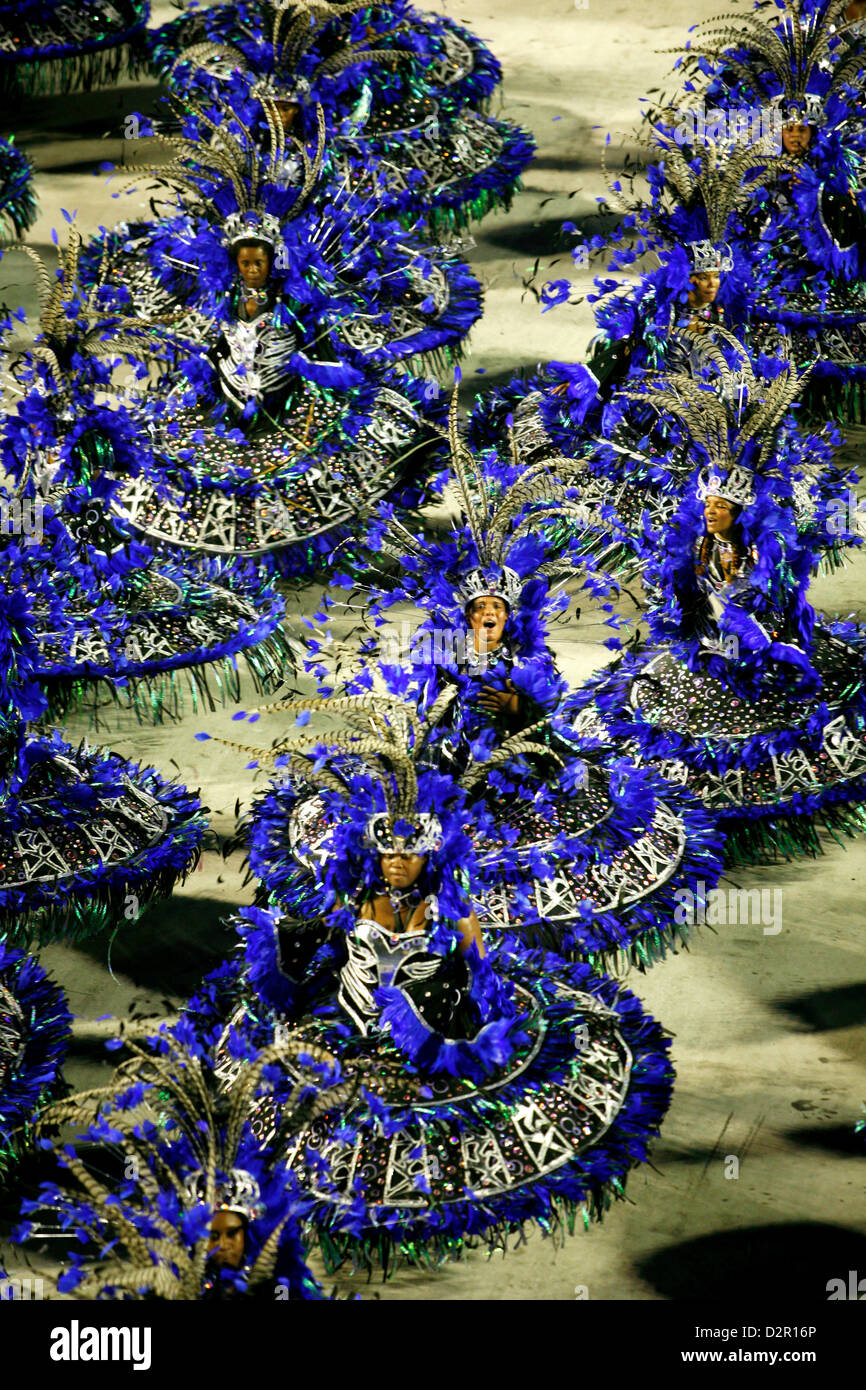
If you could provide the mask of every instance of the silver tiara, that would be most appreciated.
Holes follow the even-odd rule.
[[[725,478],[719,473],[706,468],[701,472],[697,490],[697,498],[703,502],[709,496],[720,497],[733,504],[742,507],[750,506],[755,501],[754,476],[750,470],[734,465],[728,470]]]
[[[500,598],[512,609],[518,604],[523,587],[523,581],[513,569],[506,566],[495,570],[476,568],[464,575],[457,586],[456,593],[464,609],[475,599],[486,596]]]
[[[732,250],[729,244],[725,242],[717,244],[708,239],[700,239],[686,243],[685,247],[692,263],[693,274],[710,273],[726,273],[733,269],[734,262]]]
[[[780,113],[783,126],[798,124],[820,125],[824,118],[824,104],[819,94],[805,93],[797,96],[778,95],[772,98],[769,104],[771,109]]]
[[[227,1180],[217,1183],[214,1211],[233,1211],[251,1221],[262,1215],[264,1210],[259,1183],[251,1173],[243,1169],[233,1168]],[[188,1208],[199,1205],[206,1202],[206,1175],[199,1171],[191,1177],[184,1186]]]
[[[272,72],[261,77],[251,89],[251,95],[256,99],[264,98],[279,102],[288,101],[302,105],[310,100],[311,86],[309,80],[296,74]]]
[[[367,839],[380,854],[399,853],[423,855],[439,850],[442,840],[442,826],[438,817],[431,813],[415,813],[408,817],[395,816],[387,812],[373,814],[366,824]],[[394,828],[399,825],[407,827],[407,833],[397,834]]]
[[[281,238],[281,226],[278,218],[271,214],[249,211],[230,214],[225,220],[223,231],[223,245],[231,248],[239,242],[248,239],[255,239],[263,242],[275,249]]]

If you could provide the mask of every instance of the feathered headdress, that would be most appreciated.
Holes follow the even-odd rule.
[[[756,97],[779,111],[784,124],[821,124],[827,100],[860,74],[866,64],[866,55],[861,50],[832,61],[839,36],[856,27],[843,21],[849,0],[832,0],[816,6],[813,0],[776,0],[775,8],[760,13],[719,15],[697,26],[683,66],[704,72],[706,59],[722,65],[727,88],[742,82]]]
[[[166,166],[140,166],[131,187],[138,183],[141,175],[150,175],[183,191],[185,199],[199,205],[211,221],[214,215],[214,187],[224,187],[234,205],[230,211],[221,206],[225,246],[244,237],[257,237],[275,246],[279,239],[280,223],[295,219],[304,210],[320,175],[325,149],[325,118],[321,106],[316,106],[317,132],[316,150],[311,158],[303,141],[286,134],[272,97],[262,95],[261,104],[270,135],[269,157],[265,160],[250,128],[233,108],[201,99],[179,103],[169,96],[182,120],[188,122],[191,114],[201,137],[156,134],[154,138],[174,153]],[[285,162],[289,148],[299,160],[303,176],[289,206],[273,212],[273,172]]]
[[[751,144],[732,148],[708,138],[695,145],[691,160],[687,158],[674,136],[657,127],[651,137],[642,138],[639,143],[663,161],[663,185],[656,184],[656,199],[653,207],[625,195],[619,183],[609,184],[607,201],[615,209],[626,214],[640,225],[681,240],[689,256],[693,273],[731,271],[734,263],[731,248],[726,239],[731,216],[747,207],[755,191],[766,181],[768,160],[776,154],[772,137],[766,136]],[[693,219],[696,213],[705,221],[707,236],[685,240],[677,226],[677,214],[680,210]]]
[[[734,373],[720,347],[706,341],[699,346],[704,365],[713,367],[719,374],[722,390],[685,373],[649,374],[647,384],[621,387],[622,397],[640,402],[680,421],[693,441],[708,455],[709,465],[700,476],[698,496],[717,495],[744,507],[754,500],[754,476],[762,474],[775,449],[778,431],[787,412],[800,394],[809,369],[801,373],[785,356],[780,372],[771,378],[756,375],[746,350],[734,335],[720,328],[715,332],[738,353],[739,365]]]
[[[523,463],[513,428],[508,429],[509,461],[506,465],[491,451],[475,452],[465,443],[460,430],[456,390],[450,404],[448,435],[453,486],[457,494],[462,524],[456,554],[443,559],[434,543],[413,535],[402,523],[392,520],[381,540],[383,552],[399,560],[411,556],[424,572],[448,583],[453,603],[462,614],[475,597],[486,596],[500,597],[514,612],[530,580],[547,580],[556,575],[573,575],[573,566],[567,555],[569,542],[590,515],[576,498],[570,481],[581,472],[581,465],[566,456],[554,456],[532,464]]]
[[[47,370],[57,407],[64,408],[72,373],[78,373],[82,364],[101,362],[123,357],[138,361],[143,357],[158,356],[165,348],[156,330],[162,325],[155,321],[107,313],[98,303],[104,280],[104,266],[99,270],[86,294],[79,281],[79,264],[83,239],[74,224],[70,223],[65,247],[58,246],[59,268],[54,276],[50,273],[39,253],[24,243],[15,243],[3,249],[4,253],[20,252],[28,257],[36,268],[39,309],[39,332],[35,342],[18,361],[35,360],[42,362]]]
[[[276,741],[269,750],[219,739],[226,745],[270,761],[291,774],[357,808],[359,798],[358,771],[362,769],[368,777],[366,825],[367,842],[380,852],[431,853],[441,846],[443,835],[442,817],[425,806],[432,792],[418,763],[427,750],[428,737],[457,695],[455,687],[444,689],[423,716],[415,705],[392,694],[373,693],[280,702],[252,711],[254,715],[288,712],[339,716],[348,727],[345,731],[285,737]],[[471,760],[463,775],[453,783],[454,794],[468,791],[502,763],[531,751],[549,756],[549,748],[532,739],[540,724],[528,727],[502,742],[482,763]],[[437,777],[437,791],[442,791],[442,779]],[[369,780],[381,795],[375,796]]]
[[[316,62],[309,61],[311,52],[332,21],[369,9],[369,0],[350,0],[346,3],[331,3],[327,0],[277,0],[271,6],[270,43],[261,52],[254,70],[241,50],[232,44],[209,41],[193,45],[183,51],[175,61],[173,69],[186,64],[196,65],[216,76],[252,72],[259,76],[252,93],[261,99],[308,103],[319,84],[350,67],[371,62],[388,63],[415,56],[408,49],[371,47],[366,41],[344,43],[332,53]],[[388,39],[411,29],[409,22],[401,22],[388,30]]]
[[[283,1151],[289,1138],[325,1111],[346,1101],[358,1083],[334,1083],[335,1059],[315,1046],[283,1037],[246,1060],[231,1077],[218,1073],[209,1049],[193,1036],[188,1024],[155,1038],[151,1051],[127,1041],[132,1057],[119,1066],[107,1086],[72,1096],[42,1112],[41,1126],[85,1125],[82,1139],[110,1146],[122,1159],[124,1178],[111,1185],[102,1162],[96,1171],[85,1156],[67,1145],[58,1160],[76,1184],[44,1185],[38,1201],[23,1204],[26,1215],[47,1211],[86,1235],[96,1254],[72,1255],[72,1266],[59,1282],[61,1292],[72,1291],[82,1298],[114,1297],[192,1300],[200,1298],[207,1280],[210,1219],[218,1209],[240,1210],[252,1224],[247,1264],[238,1277],[242,1292],[280,1279],[281,1255],[297,1218],[299,1204],[290,1174],[272,1155]],[[266,1079],[271,1068],[285,1068],[290,1080],[277,1112],[275,1141],[266,1150],[255,1137],[254,1121],[272,1082]],[[315,1294],[315,1283],[304,1268],[290,1270],[288,1282]],[[21,1241],[33,1233],[28,1222],[17,1236]]]

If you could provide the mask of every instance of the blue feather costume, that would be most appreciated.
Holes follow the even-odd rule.
[[[105,85],[134,70],[145,61],[143,38],[150,11],[149,0],[49,0],[4,0],[0,7],[0,94],[4,97],[60,92]]]
[[[358,709],[356,750],[335,757],[328,738],[292,758],[292,766],[320,790],[324,836],[308,823],[297,850],[311,867],[318,905],[291,915],[251,908],[239,914],[244,955],[215,971],[189,1006],[190,1020],[199,1031],[221,1030],[216,1053],[225,1076],[237,1075],[247,1048],[266,1048],[274,1038],[328,1050],[355,1091],[300,1132],[284,1156],[315,1204],[309,1221],[330,1267],[348,1258],[369,1265],[440,1257],[476,1243],[501,1244],[527,1220],[547,1231],[602,1215],[612,1196],[622,1195],[627,1170],[642,1159],[668,1105],[672,1076],[665,1038],[632,995],[583,966],[511,942],[486,954],[465,934],[478,884],[477,862],[465,828],[472,818],[458,783],[439,772],[416,770],[409,728],[414,716],[370,701]],[[390,893],[379,855],[420,855],[420,876],[407,892]]]
[[[96,699],[99,691],[159,718],[182,709],[184,691],[175,674],[185,673],[193,705],[213,705],[214,692],[239,694],[238,655],[244,654],[256,688],[266,691],[281,684],[292,651],[281,627],[284,603],[249,564],[216,560],[161,561],[134,533],[122,508],[122,479],[152,476],[157,472],[147,414],[134,389],[117,396],[111,372],[120,363],[135,377],[161,349],[147,325],[101,312],[82,292],[76,277],[80,239],[72,227],[55,284],[34,252],[40,278],[41,322],[35,345],[11,363],[19,399],[4,417],[0,434],[0,459],[10,482],[3,505],[5,533],[19,535],[17,579],[25,587],[44,569],[64,601],[63,623],[58,627],[37,604],[40,650],[35,669],[54,711]]]
[[[71,1020],[64,993],[33,958],[0,941],[0,1176],[5,1177],[28,1140],[32,1124],[39,1110],[59,1089],[61,1067],[68,1043]]]
[[[95,748],[69,746],[58,733],[28,733],[27,726],[45,713],[46,701],[36,677],[38,663],[36,609],[39,602],[56,632],[63,632],[62,596],[43,566],[29,576],[27,589],[20,587],[21,550],[13,543],[0,549],[4,583],[0,587],[0,872],[0,924],[9,941],[81,936],[125,920],[134,921],[148,902],[170,892],[175,882],[196,862],[205,824],[199,801],[183,787],[166,781],[156,772]]]
[[[848,22],[842,0],[780,0],[761,15],[744,16],[734,23],[699,26],[680,65],[686,75],[685,96],[724,123],[728,115],[746,109],[774,115],[777,132],[777,154],[768,161],[766,177],[745,220],[741,256],[749,271],[743,311],[756,352],[766,349],[781,330],[789,339],[797,365],[814,364],[804,401],[817,415],[862,422],[866,379],[866,148],[861,118],[863,74],[866,64],[862,24]]]
[[[796,477],[784,439],[775,432],[801,382],[791,369],[766,383],[744,412],[694,385],[689,399],[685,379],[661,379],[656,387],[669,409],[673,384],[684,394],[678,409],[706,463],[696,474],[670,523],[659,532],[647,528],[645,580],[650,594],[650,640],[626,651],[617,664],[588,683],[575,700],[597,735],[629,748],[690,788],[719,820],[730,862],[769,862],[798,853],[819,853],[821,824],[832,832],[862,828],[866,767],[863,634],[850,624],[818,622],[806,596],[817,550],[796,522]],[[721,500],[729,519],[718,535],[707,519]]]
[[[266,1056],[246,1055],[242,1078],[233,1087],[216,1071],[212,1047],[184,1023],[140,1045],[128,1044],[133,1055],[119,1065],[93,1107],[93,1093],[71,1096],[43,1113],[42,1124],[76,1123],[76,1138],[57,1153],[59,1180],[41,1184],[37,1198],[22,1202],[23,1222],[12,1235],[19,1246],[50,1233],[62,1259],[57,1292],[81,1299],[195,1301],[288,1301],[321,1299],[322,1290],[306,1266],[300,1231],[312,1205],[283,1162],[274,1139],[293,1135],[315,1106],[341,1099],[347,1089],[328,1087],[336,1064],[319,1051],[314,1059],[292,1045],[274,1045]],[[262,1141],[258,1117],[271,1102],[275,1082],[289,1065],[302,1079],[298,1094],[283,1109],[271,1142]]]
[[[474,35],[449,18],[419,12],[403,0],[384,6],[349,5],[333,16],[310,10],[302,3],[280,9],[257,0],[242,0],[228,5],[200,9],[156,31],[151,41],[152,62],[171,88],[185,98],[202,93],[222,96],[239,71],[253,84],[264,83],[282,102],[298,107],[318,101],[323,105],[338,170],[353,188],[376,180],[384,208],[404,219],[426,218],[432,229],[449,234],[497,206],[508,206],[535,149],[531,136],[513,123],[487,115],[482,109],[502,77],[498,63]]]
[[[524,943],[543,943],[561,953],[603,963],[622,954],[642,967],[661,957],[681,938],[672,914],[679,885],[696,877],[714,883],[720,866],[712,822],[689,795],[623,759],[611,766],[568,716],[569,692],[547,645],[547,620],[568,608],[568,598],[550,584],[578,564],[570,548],[570,492],[550,472],[505,465],[494,454],[475,459],[452,435],[452,466],[459,483],[463,514],[452,538],[442,542],[414,536],[391,518],[382,523],[379,547],[400,569],[383,583],[369,566],[359,585],[373,600],[369,612],[384,631],[382,643],[368,640],[356,675],[343,679],[342,689],[361,700],[382,691],[411,702],[428,723],[423,762],[465,782],[475,817],[485,808],[492,820],[477,839],[479,916],[486,934],[516,933]],[[258,798],[245,822],[252,873],[261,880],[263,898],[291,912],[307,892],[308,878],[284,853],[302,811],[296,779],[291,774]],[[497,644],[481,654],[468,620],[472,602],[493,594],[507,618]],[[424,614],[408,649],[391,655],[384,626],[392,603],[409,602]],[[311,637],[309,668],[325,692],[331,691],[327,641]],[[602,598],[611,585],[583,568],[585,591]]]
[[[133,484],[123,495],[133,521],[147,537],[216,555],[246,555],[274,559],[284,573],[304,573],[325,560],[350,531],[347,523],[385,494],[404,507],[416,506],[426,491],[426,461],[436,453],[435,435],[426,421],[440,414],[437,386],[409,375],[399,365],[403,357],[456,344],[478,312],[477,284],[452,257],[416,246],[397,224],[376,220],[377,205],[318,179],[325,147],[322,127],[312,159],[301,142],[287,143],[272,124],[273,160],[263,155],[243,121],[224,116],[218,147],[199,138],[211,128],[211,117],[201,110],[180,145],[177,177],[189,195],[165,221],[108,239],[108,260],[92,256],[91,274],[102,277],[100,295],[119,311],[130,308],[152,319],[170,317],[176,350],[173,394],[152,402],[163,464],[164,482]],[[231,251],[237,260],[247,246],[258,246],[267,260],[267,276],[255,292],[233,277]],[[282,168],[287,148],[296,151],[301,178],[287,187],[270,181],[271,163]],[[322,197],[306,206],[317,187]]]
[[[2,138],[0,142],[0,239],[20,238],[35,220],[37,213],[37,203],[33,188],[33,167],[28,157],[16,147],[12,139]]]

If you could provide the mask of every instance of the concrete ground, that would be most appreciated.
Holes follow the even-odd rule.
[[[823,1301],[829,1280],[866,1267],[863,1143],[852,1134],[866,1096],[866,969],[860,892],[866,871],[866,842],[827,843],[821,859],[737,874],[736,884],[780,893],[781,931],[766,935],[761,926],[705,928],[688,951],[627,982],[671,1032],[678,1075],[674,1101],[649,1164],[632,1176],[627,1198],[601,1225],[557,1244],[533,1231],[504,1257],[475,1253],[436,1272],[403,1271],[385,1285],[342,1276],[338,1287],[387,1300],[775,1299],[785,1294]],[[543,8],[512,0],[440,0],[439,7],[488,40],[505,68],[504,112],[533,130],[539,153],[510,212],[493,215],[477,230],[470,260],[485,284],[486,313],[473,333],[465,377],[468,394],[547,359],[580,357],[593,328],[586,303],[543,314],[523,282],[538,257],[553,279],[570,275],[581,294],[589,290],[590,274],[574,272],[560,248],[558,228],[565,217],[577,222],[591,213],[604,188],[598,161],[605,137],[633,129],[643,94],[664,84],[673,57],[658,52],[683,44],[688,26],[718,11],[713,0],[670,0],[663,6],[581,0],[549,0]],[[79,947],[51,946],[41,953],[85,1024],[107,1014],[170,1012],[222,958],[233,939],[224,922],[235,905],[251,901],[237,854],[225,860],[219,850],[233,830],[236,800],[246,804],[255,785],[241,754],[192,740],[200,728],[232,738],[231,708],[211,714],[189,710],[179,725],[141,728],[132,716],[107,710],[101,738],[122,753],[176,774],[210,806],[215,842],[187,883],[137,925]],[[83,232],[119,219],[118,205],[93,169],[100,160],[119,160],[124,116],[148,99],[148,92],[127,87],[90,96],[30,102],[20,113],[20,141],[37,162],[41,215],[28,240],[47,248],[52,226],[63,227],[59,208],[76,209]],[[556,633],[557,655],[569,676],[582,679],[606,659],[600,626],[589,613]],[[815,605],[843,614],[862,611],[866,562],[858,557],[840,576],[815,583]],[[83,1041],[72,1049],[66,1075],[74,1085],[92,1085],[106,1068],[98,1049]],[[0,266],[4,299],[33,304],[32,276],[22,257]],[[288,599],[295,618],[316,609],[321,589],[314,585]],[[73,741],[88,731],[84,720],[70,720],[66,730]],[[852,433],[846,454],[857,463],[862,440]],[[266,744],[281,726],[257,725]],[[171,16],[169,5],[156,4],[155,20]]]

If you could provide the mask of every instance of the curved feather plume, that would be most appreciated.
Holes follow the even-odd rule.
[[[866,66],[866,52],[849,53],[840,61],[832,62],[833,50],[840,36],[855,31],[857,21],[844,22],[849,0],[830,0],[819,8],[807,10],[803,0],[783,0],[782,4],[759,14],[724,14],[707,19],[697,26],[682,68],[697,77],[705,75],[701,59],[724,65],[727,81],[750,83],[760,94],[775,95],[773,88],[779,88],[786,102],[802,104],[817,72],[821,67],[823,100],[859,75]]]
[[[321,173],[326,143],[325,115],[320,103],[315,106],[317,127],[315,152],[311,158],[303,141],[284,132],[273,95],[263,91],[254,93],[261,106],[270,137],[270,154],[266,159],[259,148],[253,132],[229,105],[216,103],[219,114],[215,119],[209,113],[210,102],[204,97],[187,97],[182,105],[171,93],[168,99],[180,117],[192,115],[202,129],[210,132],[210,142],[191,139],[181,135],[155,135],[157,142],[174,152],[174,157],[165,165],[144,164],[134,167],[134,176],[123,188],[136,187],[143,177],[152,177],[163,183],[171,184],[210,216],[211,196],[207,184],[216,180],[230,183],[238,213],[265,213],[265,192],[271,170],[279,167],[285,159],[287,146],[291,146],[299,156],[303,169],[303,179],[296,198],[282,218],[283,222],[293,221],[304,210]]]
[[[282,1106],[274,1152],[280,1151],[281,1141],[335,1105],[349,1102],[360,1084],[359,1076],[324,1090],[317,1082],[322,1073],[335,1070],[335,1059],[323,1049],[289,1036],[266,1047],[232,1079],[217,1075],[212,1058],[180,1041],[175,1033],[162,1033],[157,1053],[129,1043],[132,1056],[117,1067],[108,1085],[70,1097],[42,1111],[38,1131],[61,1124],[91,1125],[96,1119],[110,1125],[111,1140],[135,1178],[116,1191],[91,1171],[83,1156],[67,1148],[62,1165],[76,1186],[67,1182],[50,1188],[42,1205],[73,1213],[76,1228],[84,1230],[99,1254],[79,1266],[78,1297],[96,1298],[119,1289],[133,1296],[151,1293],[172,1301],[199,1298],[206,1271],[209,1237],[207,1231],[191,1243],[166,1217],[160,1201],[169,1188],[185,1209],[202,1204],[212,1210],[219,1204],[221,1185],[245,1160],[266,1068],[284,1067],[294,1083],[288,1100]],[[289,1216],[277,1219],[245,1279],[250,1289],[273,1277],[280,1242]],[[256,1155],[265,1166],[275,1163],[261,1148]],[[194,1153],[198,1167],[190,1170],[188,1152]]]
[[[73,223],[69,225],[66,247],[58,247],[59,268],[57,276],[51,276],[41,256],[32,247],[16,243],[3,249],[7,252],[21,251],[36,266],[39,303],[39,334],[34,344],[19,355],[16,366],[27,360],[42,362],[53,380],[56,406],[61,407],[76,369],[70,360],[67,349],[72,342],[78,358],[156,358],[165,347],[161,336],[153,331],[163,327],[163,321],[107,313],[98,303],[108,269],[107,258],[104,254],[99,269],[86,295],[81,288],[78,273],[82,238]]]
[[[744,381],[748,389],[748,400],[737,399],[732,393],[720,393],[709,384],[684,373],[648,373],[643,384],[620,388],[624,397],[646,404],[661,414],[667,413],[680,421],[693,441],[707,452],[712,465],[727,470],[737,465],[751,440],[762,439],[759,469],[772,454],[782,420],[802,390],[809,368],[800,373],[789,359],[785,360],[781,372],[773,378],[758,377],[749,363],[747,350],[731,332],[720,329],[717,336],[733,346],[744,364]],[[705,360],[712,360],[708,349]]]

